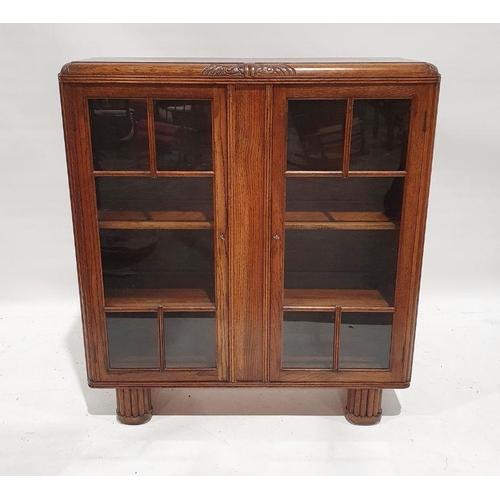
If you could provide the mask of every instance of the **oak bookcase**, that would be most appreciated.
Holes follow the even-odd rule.
[[[432,64],[402,60],[219,61],[215,60],[85,60],[64,65],[59,75],[79,281],[88,379],[90,387],[116,389],[118,420],[132,425],[148,421],[152,414],[151,387],[335,387],[348,389],[346,415],[350,423],[371,424],[380,421],[382,388],[407,388],[410,382],[425,225],[440,75]]]

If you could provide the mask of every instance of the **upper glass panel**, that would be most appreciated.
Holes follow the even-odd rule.
[[[411,100],[403,99],[354,99],[351,139],[351,152],[349,169],[353,171],[392,171],[405,170],[410,116]]]
[[[288,100],[287,170],[295,171],[342,171],[345,129],[346,99],[337,100]]]
[[[213,171],[212,148],[211,102],[207,100],[155,100],[154,105],[155,137],[157,170],[162,171]]]
[[[147,107],[145,99],[90,99],[89,106],[93,159],[94,170],[103,171],[149,171],[148,127],[147,122]]]

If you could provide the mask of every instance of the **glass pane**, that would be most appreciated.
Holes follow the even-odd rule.
[[[100,229],[101,252],[103,268],[105,293],[107,295],[114,289],[130,289],[134,290],[166,288],[171,289],[204,289],[213,296],[214,282],[214,256],[212,231],[194,230],[128,230]]]
[[[282,364],[283,368],[319,368],[332,369],[333,365],[334,316],[332,313],[319,313],[285,312],[283,315],[283,357]]]
[[[147,108],[145,99],[91,99],[89,103],[90,120],[93,156],[94,170],[115,171],[135,171],[140,170],[149,171],[148,127],[147,122]]]
[[[216,333],[215,313],[193,312],[177,312],[175,313],[164,313],[164,320],[165,357],[167,368],[216,368]]]
[[[358,368],[365,368],[388,369],[389,365],[392,323],[392,314],[388,313],[342,313],[341,318],[340,350],[339,359],[339,369]]]
[[[354,99],[351,144],[350,170],[365,171],[394,171],[406,169],[406,156],[410,116],[411,100],[401,99]]]
[[[188,170],[201,171],[212,170],[212,139],[211,116],[211,102],[206,100],[156,100],[154,104],[155,134],[157,170],[184,171]]]
[[[379,177],[379,178],[286,178],[286,201],[287,221],[298,221],[302,220],[340,222],[366,221],[381,222],[390,220],[396,222],[400,220],[403,195],[404,178]],[[344,212],[338,215],[334,212]]]
[[[399,238],[399,226],[403,196],[404,178],[287,178],[286,183],[285,289],[292,289],[296,299],[300,290],[316,290],[313,294],[326,305],[342,305],[347,296],[335,292],[339,291],[370,291],[370,294],[349,294],[349,301],[354,305],[360,305],[385,306],[393,303]],[[311,292],[306,292],[303,297],[312,297]]]
[[[337,100],[288,100],[288,107],[287,166],[287,170],[342,170],[344,142],[346,107],[346,99]]]
[[[106,313],[106,319],[108,340],[109,356],[110,368],[159,368],[158,333],[158,322],[156,314],[146,313]]]
[[[96,193],[100,220],[145,221],[174,220],[187,221],[213,221],[213,207],[212,178],[158,178],[136,177],[97,177],[96,182]]]
[[[285,246],[285,289],[301,289],[318,290],[317,295],[319,299],[322,291],[326,297],[331,290],[370,290],[375,292],[367,299],[377,301],[376,305],[392,304],[394,299],[395,276],[398,244],[398,232],[394,230],[365,230],[361,231],[337,230],[312,231],[308,230],[287,230]],[[342,305],[342,303],[334,302],[330,305]],[[367,300],[363,294],[359,299]],[[383,299],[388,303],[379,303]]]

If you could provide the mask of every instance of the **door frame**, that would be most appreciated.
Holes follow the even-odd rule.
[[[87,357],[89,385],[116,387],[123,385],[161,386],[172,382],[222,382],[228,380],[229,368],[228,324],[228,259],[227,240],[219,235],[227,234],[227,158],[226,89],[224,85],[201,86],[197,85],[106,84],[61,84],[61,92],[66,134],[66,143],[70,145],[67,152],[68,170],[73,217],[84,335]],[[110,369],[107,342],[104,291],[100,250],[97,206],[95,188],[95,177],[101,175],[93,170],[88,99],[110,99],[143,98],[150,103],[155,99],[204,99],[212,101],[212,126],[214,225],[213,231],[214,247],[216,314],[216,349],[217,369],[169,369],[165,370],[137,369]],[[138,175],[164,177],[172,176],[168,171],[154,172],[132,173],[132,177]],[[148,132],[150,156],[154,139],[154,129],[150,124]],[[149,111],[148,119],[150,123],[154,120]]]
[[[382,386],[386,383],[408,384],[410,378],[425,225],[436,109],[438,84],[368,85],[325,85],[309,86],[275,85],[273,104],[273,132],[271,186],[271,231],[273,236],[271,240],[270,317],[269,353],[270,363],[270,381],[299,383],[316,382],[345,384],[350,383]],[[366,370],[282,369],[282,321],[284,297],[285,176],[287,156],[287,99],[336,99],[357,98],[374,99],[396,98],[412,100],[407,151],[407,163],[400,230],[395,293],[393,325],[391,339],[390,364],[388,370]],[[367,312],[366,308],[349,308],[349,312]],[[333,176],[342,177],[342,171]]]

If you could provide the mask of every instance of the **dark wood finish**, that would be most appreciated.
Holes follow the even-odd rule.
[[[118,421],[124,424],[135,425],[146,423],[151,419],[153,409],[151,399],[151,389],[120,388],[116,390],[117,402],[117,408],[116,413]]]
[[[346,419],[350,422],[356,425],[373,425],[380,422],[382,411],[381,407],[382,389],[349,389],[348,391],[346,411]]]
[[[406,388],[410,381],[438,95],[440,75],[432,64],[402,60],[198,60],[152,59],[146,60],[98,60],[74,62],[64,66],[59,76],[76,251],[88,379],[92,387],[117,388],[118,418],[123,423],[141,423],[151,417],[150,387],[348,387],[347,419],[353,423],[368,424],[380,420],[381,388]],[[99,229],[126,231],[132,229],[156,231],[212,231],[214,237],[215,289],[129,289],[104,291],[99,236]],[[284,289],[284,251],[287,234],[302,231],[343,231],[332,236],[370,231],[382,237],[400,234],[394,302],[377,289]],[[287,171],[287,99],[345,99],[347,103],[342,165],[341,171]],[[135,99],[146,100],[149,169],[144,171],[93,171],[88,99]],[[354,99],[412,99],[406,166],[397,171],[349,170]],[[211,100],[213,171],[158,171],[156,165],[155,130],[153,100]],[[285,182],[287,177],[304,178],[358,178],[391,178],[405,183],[401,219],[395,220],[381,212],[341,212],[318,209],[285,212]],[[204,177],[213,178],[213,218],[202,205],[189,207],[189,211],[97,211],[95,178],[102,177]],[[163,335],[163,312],[214,312],[216,316],[216,368],[166,368]],[[333,369],[282,369],[282,320],[284,311],[309,314],[334,312]],[[106,329],[106,313],[152,313],[157,313],[160,369],[110,369]],[[339,369],[341,314],[350,313],[393,313],[389,369]]]

